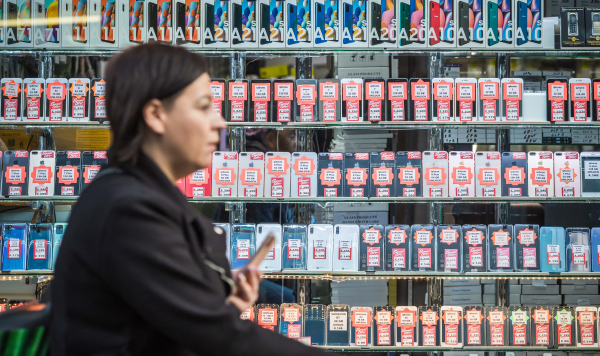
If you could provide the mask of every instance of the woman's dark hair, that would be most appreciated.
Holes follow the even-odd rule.
[[[115,166],[125,163],[136,163],[140,152],[146,129],[142,113],[143,108],[147,102],[153,99],[163,100],[167,104],[173,101],[182,90],[207,71],[206,63],[202,56],[190,52],[184,48],[155,43],[136,46],[129,49],[111,59],[108,64],[105,78],[106,82],[107,114],[113,134],[113,142],[109,152],[109,164]]]

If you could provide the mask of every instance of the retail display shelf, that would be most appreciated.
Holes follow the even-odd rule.
[[[366,280],[389,279],[427,279],[431,278],[452,279],[540,279],[574,279],[578,280],[595,279],[600,278],[600,272],[568,272],[558,273],[536,272],[479,272],[459,273],[437,272],[413,272],[409,271],[397,272],[390,271],[374,272],[341,272],[289,271],[279,272],[263,272],[263,278],[270,279],[311,279],[335,281],[339,282],[347,280]]]
[[[209,197],[193,199],[188,200],[193,203],[208,203],[212,202],[235,203],[315,203],[319,204],[342,203],[370,203],[374,202],[391,203],[494,203],[600,203],[600,196],[598,197],[505,197],[493,197],[443,198],[417,197],[408,198],[404,197],[379,197],[363,198],[341,197],[321,197],[299,198],[256,198],[234,197]]]
[[[93,121],[88,122],[39,122],[35,123],[27,122],[0,122],[0,130],[13,129],[39,129],[56,128],[63,127],[83,129],[109,129],[110,125],[107,123],[100,124],[99,122]]]
[[[412,56],[438,54],[451,57],[494,57],[499,54],[517,57],[570,57],[591,58],[600,56],[600,51],[593,49],[582,49],[578,50],[562,49],[558,50],[550,49],[542,49],[497,51],[497,49],[451,50],[442,51],[434,49],[407,50],[399,48],[364,48],[308,48],[303,50],[279,48],[269,49],[227,49],[201,48],[190,50],[207,56],[226,57],[239,54],[249,57],[260,57],[264,58],[275,57],[316,57],[330,55],[370,55],[383,54]],[[111,56],[122,51],[120,50],[94,50],[60,49],[53,50],[39,49],[34,50],[24,49],[2,49],[2,56],[29,56],[38,57],[65,56]]]
[[[600,352],[600,348],[572,347],[561,347],[552,349],[541,347],[508,346],[480,347],[471,346],[462,348],[440,347],[411,347],[389,346],[373,346],[369,347],[351,346],[312,346],[331,351],[344,352],[391,352],[395,351],[414,352],[423,352],[464,351],[474,351],[507,352],[549,351],[572,352],[582,352],[580,353]]]

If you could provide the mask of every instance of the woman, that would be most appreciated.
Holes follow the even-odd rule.
[[[113,134],[113,143],[109,153],[110,167],[102,169],[92,184],[84,191],[72,212],[56,265],[56,276],[52,286],[52,315],[51,338],[53,355],[261,355],[305,355],[322,353],[241,319],[239,313],[256,302],[260,273],[252,269],[232,280],[225,254],[225,233],[193,209],[175,186],[176,180],[210,164],[211,156],[219,141],[219,130],[225,128],[225,123],[212,107],[209,75],[203,58],[182,48],[155,44],[147,44],[130,49],[112,59],[107,68],[107,112]]]

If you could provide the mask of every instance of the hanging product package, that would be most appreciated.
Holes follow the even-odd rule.
[[[436,227],[437,251],[437,270],[445,272],[462,272],[462,228],[458,225],[439,225]]]
[[[435,261],[436,251],[436,240],[434,239],[435,229],[434,225],[426,224],[428,225],[411,225],[411,232],[411,270],[414,271],[425,271],[429,272],[436,271],[436,265]]]
[[[564,227],[552,227],[544,226],[540,228],[540,247],[541,271],[551,273],[566,272],[565,231]]]
[[[508,308],[501,306],[490,306],[486,308],[487,319],[486,336],[488,346],[509,346],[508,334],[509,336],[508,327]]]
[[[18,271],[22,271],[26,270],[27,264],[27,246],[28,224],[2,224],[2,272]]]
[[[336,224],[334,227],[334,239],[333,262],[333,271],[358,271],[359,249],[359,226],[354,224]]]
[[[373,308],[369,307],[351,307],[351,321],[350,346],[370,347],[372,345],[373,321]]]
[[[463,324],[463,308],[460,306],[442,306],[439,313],[443,316],[440,318],[441,330],[441,347],[451,347],[462,348],[463,344],[463,338],[462,334]]]
[[[462,225],[463,245],[463,266],[464,272],[487,272],[487,247],[488,241],[487,230],[487,226],[479,224],[479,225]]]
[[[575,313],[575,309],[571,307],[556,307],[553,314],[554,324],[554,328],[555,332],[554,335],[556,342],[556,346],[560,347],[567,346],[576,346],[576,330]]]
[[[360,271],[383,271],[384,261],[383,262],[384,254],[383,225],[360,225]]]
[[[292,163],[291,180],[291,197],[317,197],[317,162],[318,157],[316,152],[294,152],[292,155],[291,165]]]
[[[302,337],[303,333],[302,327],[303,325],[303,321],[302,317],[303,313],[303,306],[299,304],[289,303],[284,303],[280,305],[280,334],[289,338],[298,338]]]
[[[326,306],[319,304],[308,304],[304,306],[304,330],[303,337],[310,337],[310,346],[324,346],[326,338]]]
[[[508,308],[509,316],[509,346],[529,346],[531,337],[530,332],[530,314],[529,307],[525,306],[512,306]]]
[[[318,166],[318,172],[317,197],[339,197],[343,196],[343,186],[342,173],[344,169],[343,153],[335,153],[332,152],[328,153],[319,153]]]
[[[27,267],[28,270],[52,270],[52,233],[53,229],[52,224],[29,224]]]
[[[515,241],[516,271],[540,272],[540,250],[539,225],[514,224],[514,234],[516,237]]]
[[[554,323],[552,324],[553,308],[546,306],[535,306],[531,308],[531,314],[533,321],[531,326],[532,340],[532,346],[551,347],[555,346],[553,337],[554,335],[553,329]]]
[[[410,225],[388,225],[385,229],[385,271],[410,271]]]
[[[370,157],[370,165],[371,169],[370,173],[371,177],[370,194],[374,197],[391,197],[395,196],[394,188],[395,186],[395,156],[394,152],[371,152]]]
[[[327,317],[326,326],[327,324],[326,342],[328,346],[349,346],[350,338],[350,307],[347,305],[336,305],[332,304],[327,306]]]
[[[417,320],[418,308],[414,306],[396,306],[396,346],[409,347],[413,347],[418,345]]]
[[[400,151],[396,153],[396,172],[397,176],[396,183],[397,185],[395,189],[397,197],[418,197],[422,196],[422,171],[421,152],[412,152]]]
[[[239,269],[246,266],[254,254],[256,245],[256,233],[254,224],[232,224],[231,229],[231,269]]]
[[[345,180],[344,193],[343,197],[369,197],[370,189],[370,174],[369,176],[370,168],[369,153],[344,153],[344,176]]]
[[[488,255],[489,271],[496,272],[513,272],[515,264],[513,254],[514,256],[514,240],[513,225],[506,225],[490,224],[488,227],[488,236],[489,240],[488,249]]]
[[[395,334],[393,325],[394,317],[394,307],[390,306],[375,306],[373,310],[375,315],[374,318],[375,323],[374,328],[374,337],[373,346],[392,346],[396,344],[395,339]]]
[[[485,346],[486,344],[485,336],[486,336],[485,328],[487,317],[486,308],[479,306],[468,306],[464,308],[463,336],[464,344],[466,346]]]
[[[440,342],[438,336],[438,332],[439,308],[435,306],[429,307],[419,307],[418,329],[419,335],[418,333],[419,346],[425,346],[429,347],[440,346]]]
[[[283,225],[282,252],[282,269],[284,270],[288,269],[301,270],[306,270],[306,256],[307,234],[307,225]]]

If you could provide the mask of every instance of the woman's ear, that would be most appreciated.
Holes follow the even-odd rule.
[[[166,114],[165,109],[161,101],[157,99],[152,99],[145,104],[142,110],[143,117],[146,124],[150,129],[152,131],[157,134],[163,134],[165,131],[167,115]]]

